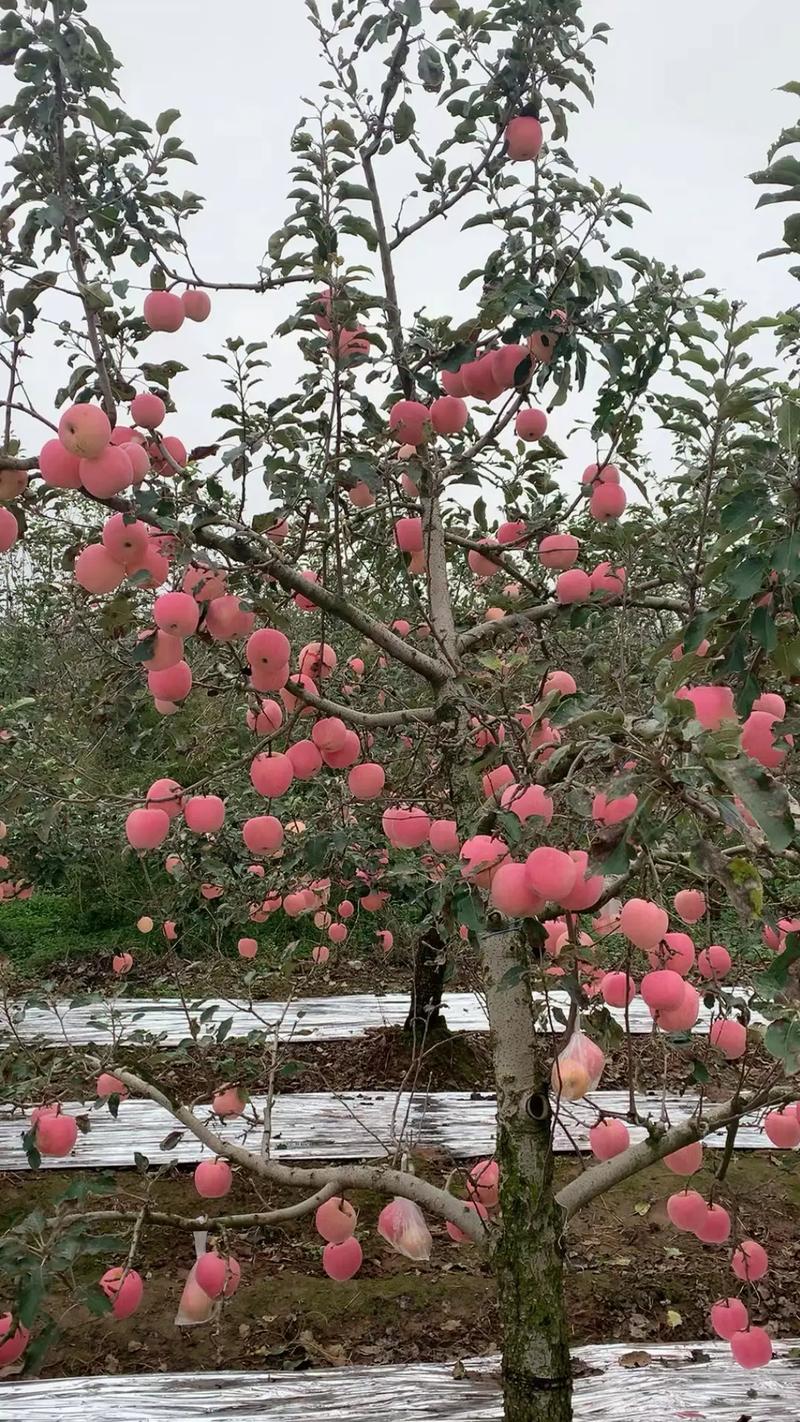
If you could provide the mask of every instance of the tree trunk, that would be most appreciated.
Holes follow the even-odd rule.
[[[528,979],[524,976],[525,948],[515,935],[505,932],[484,935],[481,941],[492,1042],[497,1095],[497,1158],[499,1165],[502,1220],[494,1250],[493,1261],[503,1333],[503,1379],[506,1422],[569,1422],[572,1417],[572,1391],[568,1328],[563,1291],[563,1215],[554,1198],[550,1109],[546,1081],[537,1078],[534,1018]]]
[[[405,1025],[405,1031],[420,1035],[428,1035],[433,1031],[447,1031],[447,1025],[441,1010],[441,1004],[447,965],[447,947],[437,928],[431,924],[418,938],[415,951],[410,1010]]]

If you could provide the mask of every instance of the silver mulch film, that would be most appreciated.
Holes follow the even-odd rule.
[[[402,1147],[437,1151],[445,1158],[466,1159],[492,1152],[495,1138],[495,1099],[493,1094],[450,1092],[442,1093],[352,1092],[339,1094],[301,1093],[275,1097],[272,1114],[272,1155],[274,1159],[324,1160],[381,1159]],[[64,1103],[66,1112],[89,1115],[92,1130],[81,1136],[71,1157],[43,1159],[44,1168],[126,1167],[134,1164],[134,1152],[142,1153],[155,1165],[170,1161],[194,1163],[210,1152],[186,1130],[175,1143],[176,1121],[167,1111],[144,1099],[123,1099],[116,1121],[105,1106],[93,1111],[91,1103]],[[561,1153],[588,1148],[588,1130],[597,1118],[597,1109],[625,1114],[628,1109],[627,1092],[595,1092],[589,1102],[560,1103],[553,1148]],[[27,1170],[28,1164],[21,1141],[29,1119],[10,1108],[0,1109],[0,1170]],[[258,1149],[262,1127],[246,1117],[220,1123],[207,1108],[196,1108],[199,1117],[208,1121],[222,1138]],[[745,1117],[737,1136],[737,1150],[771,1148],[756,1119]],[[697,1098],[667,1096],[667,1118],[675,1125],[692,1113]],[[660,1120],[662,1105],[661,1093],[637,1094],[639,1114]],[[724,1132],[707,1137],[706,1144],[716,1148],[724,1144]],[[251,1114],[264,1111],[264,1097],[251,1101]],[[631,1128],[632,1141],[645,1139],[644,1128]],[[172,1135],[165,1151],[160,1147]]]
[[[208,1035],[230,1018],[229,1037],[242,1037],[253,1031],[273,1031],[278,1022],[281,1040],[332,1040],[359,1037],[370,1029],[403,1024],[410,1002],[405,994],[364,995],[300,999],[288,1005],[280,1002],[257,1002],[250,1005],[238,999],[210,999],[189,1002],[190,1017],[196,1022],[208,1011],[200,1029]],[[179,999],[150,999],[122,998],[105,1003],[57,1002],[51,1007],[27,1007],[20,1003],[10,1008],[16,1035],[26,1041],[37,1037],[48,1044],[83,1046],[92,1042],[100,1044],[141,1032],[158,1037],[162,1045],[171,1046],[190,1036],[185,1009]],[[452,1030],[481,1032],[489,1029],[483,999],[475,993],[445,993],[443,1005],[447,1021]],[[653,1022],[644,1002],[636,997],[629,1010],[630,1031],[637,1034],[652,1034]],[[549,993],[550,1005],[567,1013],[570,1003],[565,993]],[[0,1005],[0,1043],[12,1040],[4,1008]],[[703,1006],[694,1033],[707,1034],[710,1014]],[[624,1011],[613,1009],[611,1013],[620,1024],[624,1024]],[[745,1000],[746,993],[734,988],[729,991]]]
[[[354,1368],[286,1374],[213,1373],[118,1376],[0,1384],[0,1419],[9,1422],[159,1422],[306,1422],[312,1417],[321,1422],[465,1422],[500,1422],[502,1411],[495,1359],[467,1359],[454,1378],[452,1365],[430,1364]],[[800,1415],[800,1362],[788,1356],[793,1344],[788,1341],[776,1347],[776,1357],[768,1367],[751,1373],[732,1365],[728,1346],[720,1342],[636,1349],[617,1344],[580,1348],[574,1356],[588,1372],[575,1383],[575,1422],[679,1422],[689,1418],[703,1422],[796,1422]],[[641,1365],[626,1367],[619,1360],[627,1356]]]

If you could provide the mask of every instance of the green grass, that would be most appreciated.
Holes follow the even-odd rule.
[[[0,903],[0,957],[8,961],[23,984],[36,986],[48,980],[69,984],[70,978],[106,971],[115,952],[131,951],[148,980],[158,976],[164,965],[165,943],[157,925],[149,936],[138,933],[134,924],[142,911],[141,902],[118,892],[113,898],[104,893],[80,895],[67,889],[36,891],[30,900]],[[292,964],[305,961],[315,944],[326,941],[324,931],[315,928],[309,915],[293,920],[278,912],[262,924],[231,924],[219,929],[212,909],[192,922],[177,948],[179,958],[196,963],[238,959],[236,944],[239,935],[255,936],[259,943],[258,967],[291,972]],[[746,927],[739,922],[734,910],[726,905],[715,916],[708,937],[729,947],[735,962],[746,963],[759,957],[763,951],[758,926]],[[374,950],[374,931],[390,921],[400,948],[407,946],[414,932],[409,921],[398,928],[398,905],[391,915],[361,915],[350,925],[351,933],[344,950],[347,957],[369,957]],[[707,941],[704,931],[689,930],[700,948]]]
[[[202,967],[200,976],[211,985],[217,975],[229,975],[231,963],[245,967],[236,950],[239,936],[255,937],[259,944],[257,970],[290,978],[295,969],[306,969],[312,948],[327,941],[324,929],[316,928],[309,914],[293,920],[279,911],[262,923],[231,923],[215,914],[213,906],[194,914],[174,948],[168,949],[157,922],[150,934],[142,934],[135,928],[142,904],[84,896],[80,901],[68,892],[37,891],[30,900],[0,903],[0,958],[10,963],[16,980],[15,989],[54,984],[66,989],[83,988],[108,978],[113,955],[126,950],[134,955],[135,970],[126,983],[127,992],[143,992],[168,969],[167,957]],[[375,945],[375,930],[386,925],[386,916],[362,914],[350,924],[350,936],[339,952],[340,957],[381,961],[383,956]],[[396,916],[393,925],[398,948],[412,939],[409,931],[398,930]]]
[[[69,972],[70,967],[92,960],[110,956],[131,945],[131,925],[81,908],[69,896],[52,893],[36,893],[30,900],[5,902],[0,908],[0,952],[24,978],[37,978],[53,974],[60,976]]]

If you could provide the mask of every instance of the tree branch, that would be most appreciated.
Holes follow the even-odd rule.
[[[408,399],[413,395],[414,381],[405,359],[402,323],[396,280],[383,211],[373,165],[373,159],[381,143],[389,107],[400,83],[403,67],[408,54],[408,34],[411,20],[405,20],[402,26],[400,38],[392,56],[382,90],[382,98],[371,139],[361,151],[361,160],[366,186],[369,192],[374,226],[376,231],[385,291],[387,324],[395,363],[404,397]]]
[[[626,1179],[660,1160],[665,1156],[710,1134],[762,1106],[793,1101],[797,1095],[787,1087],[739,1095],[712,1110],[704,1117],[694,1117],[671,1128],[656,1127],[650,1139],[630,1147],[620,1155],[588,1169],[558,1192],[556,1199],[568,1218],[592,1201]]]
[[[155,1102],[184,1126],[214,1154],[241,1166],[263,1179],[285,1186],[303,1186],[318,1190],[330,1185],[335,1193],[346,1188],[360,1188],[401,1196],[454,1223],[477,1244],[485,1240],[485,1230],[475,1211],[447,1191],[432,1185],[406,1171],[377,1166],[347,1165],[307,1168],[284,1165],[272,1160],[265,1160],[244,1147],[223,1139],[196,1117],[188,1107],[171,1103],[161,1090],[120,1066],[113,1065],[109,1068],[130,1090]]]
[[[54,124],[58,179],[58,192],[64,211],[64,223],[68,245],[86,321],[87,332],[102,392],[105,411],[112,426],[116,421],[116,407],[102,345],[96,314],[86,293],[88,280],[72,203],[67,169],[64,130],[66,112],[63,71],[60,58],[56,56],[53,66],[55,99],[54,112]],[[60,0],[52,0],[54,26],[58,32],[62,18]]]
[[[319,710],[366,729],[376,729],[418,723],[432,723],[435,719],[436,713],[433,707],[402,708],[397,710],[378,713],[369,713],[358,710],[345,704],[333,701],[310,692],[296,681],[291,680],[286,684],[286,689],[301,700]]]
[[[147,1222],[167,1226],[176,1226],[193,1230],[207,1229],[210,1225],[216,1228],[246,1228],[255,1225],[271,1226],[302,1217],[315,1210],[320,1205],[337,1194],[338,1187],[330,1182],[310,1196],[292,1205],[270,1211],[266,1211],[214,1216],[186,1216],[147,1208]],[[52,1217],[45,1223],[51,1227],[82,1222],[109,1223],[139,1219],[141,1211],[98,1210]]]
[[[427,568],[428,593],[432,634],[455,675],[459,670],[459,652],[448,576],[445,540],[438,490],[435,485],[436,474],[429,465],[426,474],[425,484],[434,486],[429,494],[423,490],[421,500],[423,535]]]
[[[306,578],[280,556],[267,538],[242,529],[248,541],[240,537],[229,539],[209,532],[208,527],[200,526],[195,532],[198,543],[210,550],[220,552],[235,564],[247,563],[261,567],[288,591],[301,593],[332,616],[347,623],[383,649],[394,659],[436,685],[447,679],[448,672],[441,662],[408,645],[383,623],[373,618],[348,600],[319,583]],[[259,539],[259,551],[253,549],[252,539]],[[113,501],[103,501],[111,506]]]
[[[523,629],[528,625],[534,625],[570,610],[571,604],[565,606],[556,602],[539,605],[518,613],[511,614],[497,621],[479,624],[466,632],[458,639],[461,654],[470,653]],[[625,601],[628,608],[634,608],[672,611],[685,616],[688,611],[688,605],[674,598],[637,597],[635,593]],[[613,608],[618,603],[610,601],[601,605]]]

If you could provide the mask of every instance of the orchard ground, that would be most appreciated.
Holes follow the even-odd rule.
[[[320,1244],[300,1222],[260,1238],[258,1230],[229,1234],[229,1244],[242,1265],[244,1281],[214,1329],[175,1329],[176,1273],[184,1274],[194,1258],[190,1234],[161,1229],[146,1232],[139,1266],[147,1288],[147,1313],[124,1321],[92,1319],[82,1307],[73,1307],[64,1318],[62,1338],[49,1350],[41,1373],[45,1377],[140,1372],[268,1368],[292,1370],[333,1365],[443,1360],[495,1352],[501,1337],[494,1282],[473,1251],[451,1244],[442,1225],[431,1222],[435,1245],[429,1264],[415,1265],[386,1250],[371,1230],[360,1231],[366,1258],[358,1278],[342,1285],[326,1278],[319,1270]],[[580,1215],[571,1233],[567,1296],[572,1345],[623,1338],[642,1350],[653,1342],[693,1341],[706,1336],[709,1305],[731,1291],[727,1256],[673,1230],[664,1205],[675,1179],[661,1166],[630,1181]],[[796,1285],[800,1259],[800,1185],[792,1156],[737,1156],[731,1171],[747,1232],[768,1220],[769,1275],[759,1287],[764,1315],[777,1324],[776,1337],[800,1337],[800,1299]],[[22,1188],[30,1209],[48,1207],[76,1177],[49,1171],[44,1177],[0,1175],[0,1226],[6,1227],[16,1215]],[[195,1214],[198,1202],[188,1173],[164,1182],[162,1197],[166,1210]],[[136,1172],[120,1172],[107,1178],[109,1192],[121,1200],[138,1192]],[[380,1199],[358,1191],[352,1196],[364,1219],[374,1219],[381,1205]],[[232,1211],[247,1207],[248,1189],[236,1183],[226,1201]],[[431,1160],[418,1165],[430,1179],[443,1181],[445,1168]],[[96,1260],[80,1262],[81,1283],[96,1275]],[[557,1168],[559,1182],[572,1178],[576,1167],[565,1162]],[[711,1173],[703,1170],[696,1188],[710,1184]]]

